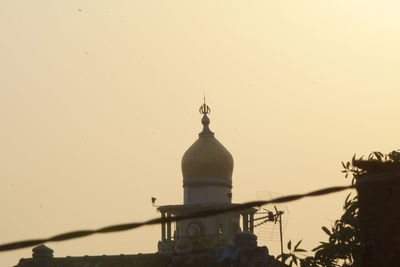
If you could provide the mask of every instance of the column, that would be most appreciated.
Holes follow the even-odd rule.
[[[167,220],[168,218],[167,227],[167,240],[171,240],[171,223],[170,218],[171,220],[171,214],[169,213],[167,213]]]
[[[254,214],[250,214],[250,232],[254,233]]]
[[[165,221],[165,214],[163,211],[161,214],[161,219],[163,220],[161,224],[161,239],[164,243],[165,239],[165,231],[166,225],[164,219]]]
[[[248,214],[242,214],[243,220],[243,231],[247,231],[249,230],[248,227]]]

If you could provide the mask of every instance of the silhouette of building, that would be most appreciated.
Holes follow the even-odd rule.
[[[200,108],[200,112],[203,116],[201,121],[204,126],[198,138],[187,150],[184,154],[181,163],[183,178],[183,186],[184,190],[183,199],[183,205],[171,205],[157,207],[161,214],[162,218],[167,218],[173,216],[182,216],[195,212],[214,209],[221,209],[233,206],[232,201],[232,176],[234,164],[233,158],[230,152],[216,139],[214,133],[209,129],[210,120],[208,116],[210,109],[205,103]],[[252,234],[254,230],[254,215],[257,210],[253,208],[235,212],[224,213],[219,215],[210,217],[190,220],[178,221],[175,226],[174,234],[172,236],[171,223],[162,224],[161,229],[161,240],[159,243],[159,252],[174,250],[196,246],[192,243],[197,241],[197,247],[201,244],[217,245],[221,246],[226,245],[232,245],[236,234],[242,230]]]
[[[53,250],[44,245],[33,248],[32,258],[21,259],[15,267],[132,267],[141,266],[168,267],[191,266],[255,266],[264,267],[287,266],[269,255],[267,247],[257,247],[257,238],[254,234],[254,215],[257,209],[251,208],[233,212],[229,212],[207,217],[177,221],[175,225],[168,221],[161,224],[161,239],[158,244],[158,252],[153,254],[67,257],[53,257]],[[237,205],[232,202],[232,177],[234,161],[231,154],[215,137],[209,126],[210,121],[208,117],[211,109],[204,103],[200,108],[200,112],[203,116],[201,121],[204,126],[197,139],[187,150],[182,157],[183,191],[183,205],[169,205],[156,207],[163,218],[186,215],[200,211],[225,209]]]

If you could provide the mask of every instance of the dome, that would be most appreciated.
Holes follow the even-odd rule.
[[[184,179],[193,178],[217,178],[229,180],[232,180],[233,164],[234,166],[233,158],[230,152],[214,137],[214,133],[208,127],[210,121],[207,115],[210,111],[207,105],[203,104],[199,111],[203,114],[202,122],[203,126],[203,131],[199,134],[199,138],[190,146],[184,154],[182,160],[182,173]]]

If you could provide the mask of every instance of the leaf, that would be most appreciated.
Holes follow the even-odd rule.
[[[374,153],[373,151],[373,154],[376,158],[378,161],[382,161],[383,154],[380,152],[375,151]]]
[[[289,242],[287,243],[287,247],[290,251],[291,249],[291,240],[289,240]]]
[[[304,249],[298,248],[299,249],[295,249],[294,252],[308,252]]]
[[[294,249],[296,252],[296,250],[301,243],[303,241],[301,240],[295,245]]]
[[[317,251],[323,248],[324,246],[324,244],[322,244],[312,249],[312,253],[313,252]]]
[[[291,256],[288,254],[282,254],[278,256],[278,257],[282,258],[282,262],[286,262],[286,260]]]
[[[293,258],[295,262],[296,266],[298,266],[298,258],[297,257],[293,255]]]
[[[328,235],[331,235],[331,233],[328,229],[328,228],[324,226],[322,227],[321,227],[324,232]]]
[[[345,203],[348,203],[349,201],[349,199],[351,195],[351,193],[349,193],[346,198],[345,201]]]

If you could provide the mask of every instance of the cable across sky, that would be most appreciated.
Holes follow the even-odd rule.
[[[95,234],[117,232],[135,229],[143,226],[160,224],[162,223],[175,222],[188,219],[207,217],[229,212],[242,210],[255,207],[260,207],[264,205],[278,203],[282,203],[294,201],[307,197],[314,197],[347,190],[355,187],[355,185],[349,185],[347,186],[335,186],[316,190],[303,194],[296,194],[280,197],[265,201],[253,201],[215,210],[206,210],[183,216],[179,216],[160,218],[155,218],[140,222],[136,222],[123,224],[113,225],[94,230],[78,230],[56,235],[49,238],[24,240],[0,245],[0,252],[14,250],[38,245],[43,243],[64,241],[77,238],[80,238]]]

